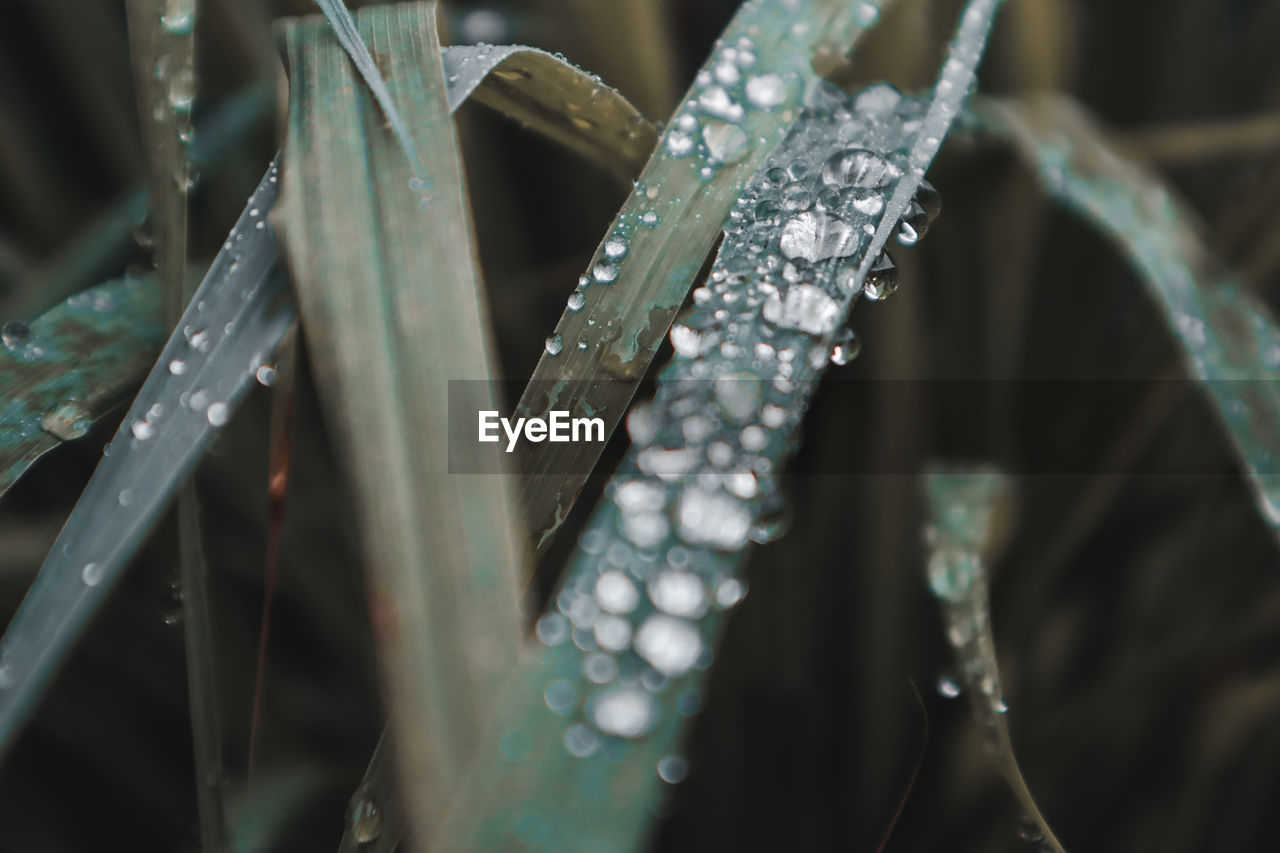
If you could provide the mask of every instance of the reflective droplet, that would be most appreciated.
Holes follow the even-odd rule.
[[[861,341],[854,331],[846,326],[837,332],[834,341],[834,346],[830,358],[831,362],[838,366],[843,366],[854,360],[861,351]]]
[[[748,101],[757,109],[768,110],[782,103],[786,98],[786,88],[782,77],[775,73],[767,73],[753,77],[747,81],[745,88]]]
[[[705,586],[700,578],[692,572],[675,570],[663,570],[648,583],[648,595],[654,606],[668,615],[690,619],[696,619],[704,615],[707,609],[707,598]]]
[[[936,689],[940,696],[949,699],[954,699],[959,697],[962,693],[962,689],[958,682],[949,677],[940,677],[937,682]]]
[[[703,643],[696,626],[688,621],[660,614],[655,614],[648,617],[635,635],[634,644],[635,651],[659,672],[670,677],[678,677],[693,667],[702,651]]]
[[[564,716],[570,714],[577,704],[577,694],[572,684],[563,678],[550,683],[544,691],[544,699],[550,710],[559,715]]]
[[[659,775],[662,780],[670,784],[677,784],[683,781],[687,774],[688,767],[686,762],[681,756],[671,755],[663,758],[658,762],[657,769]]]
[[[366,794],[359,795],[352,808],[350,823],[351,836],[357,843],[364,844],[375,841],[381,835],[382,825],[382,812],[373,798]]]
[[[724,608],[732,607],[738,603],[745,597],[747,590],[746,585],[741,581],[735,578],[727,578],[718,585],[716,591],[716,602],[719,607]]]
[[[601,284],[611,284],[617,279],[618,273],[618,265],[613,263],[599,263],[594,267],[592,272],[594,280]]]
[[[592,682],[598,684],[604,684],[616,677],[618,670],[617,662],[611,655],[600,652],[588,654],[583,663],[584,674]]]
[[[565,641],[570,633],[567,620],[560,613],[547,613],[540,617],[536,624],[535,633],[539,640],[545,644],[551,646],[557,645]]]
[[[547,337],[545,343],[545,350],[548,355],[555,356],[559,354],[564,348],[563,338],[560,334],[556,333]]]
[[[628,245],[626,240],[622,236],[615,235],[605,242],[604,249],[604,253],[607,258],[616,260],[625,257],[628,251]]]
[[[264,364],[259,366],[255,372],[255,377],[259,384],[265,387],[272,387],[275,383],[277,375],[276,367]]]
[[[834,331],[841,319],[841,305],[818,286],[809,284],[794,284],[787,288],[785,295],[772,294],[764,304],[762,311],[764,319],[778,327],[799,330],[815,336],[824,336]]]
[[[174,359],[169,362],[169,372],[173,375],[181,375],[186,372],[187,366],[183,360],[178,359]]]
[[[843,220],[829,213],[806,211],[791,218],[782,229],[779,246],[783,256],[791,260],[802,259],[812,262],[838,257],[846,257],[855,253],[862,242],[860,234]]]
[[[580,290],[574,290],[567,299],[567,308],[571,311],[576,313],[581,310],[585,303],[585,294]]]
[[[131,431],[134,437],[140,441],[144,441],[150,438],[154,434],[155,430],[154,425],[149,421],[142,419],[136,419],[131,426]]]
[[[215,427],[220,427],[226,424],[229,418],[230,412],[228,405],[223,402],[216,402],[209,405],[207,412],[207,419],[210,424]]]
[[[713,161],[725,164],[736,162],[745,155],[748,145],[748,138],[742,129],[732,124],[710,118],[704,123],[702,133],[708,154]]]
[[[821,171],[821,176],[824,183],[842,187],[851,187],[863,189],[877,189],[885,186],[901,175],[900,170],[872,151],[859,148],[850,148],[832,155],[824,164]]]
[[[897,268],[891,257],[886,253],[882,252],[870,269],[863,285],[863,295],[872,302],[882,301],[895,293],[899,285]]]
[[[27,324],[17,321],[5,322],[0,329],[0,339],[7,350],[14,351],[23,347],[31,337],[31,330]]]
[[[611,570],[602,573],[595,586],[595,599],[602,610],[618,614],[627,614],[634,610],[639,602],[639,593],[631,579],[620,571]]]
[[[658,710],[657,701],[650,693],[641,688],[633,686],[618,686],[596,697],[590,708],[590,719],[597,729],[605,734],[626,738],[636,738],[648,733],[656,722]]]
[[[82,437],[88,433],[92,423],[89,411],[77,401],[71,400],[62,403],[44,417],[41,423],[41,428],[45,431],[64,441],[74,440]]]
[[[105,566],[95,562],[89,562],[84,565],[82,569],[82,580],[88,586],[96,586],[103,580],[105,573]]]
[[[597,732],[583,724],[576,724],[567,730],[564,737],[565,748],[572,755],[582,758],[588,757],[593,754],[599,749],[601,740]]]
[[[721,492],[709,492],[699,488],[689,488],[680,496],[677,513],[680,535],[688,543],[709,546],[726,550],[738,550],[746,544],[751,523],[751,515],[746,505],[729,495]]]

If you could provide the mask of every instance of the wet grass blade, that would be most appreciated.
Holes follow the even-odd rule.
[[[276,258],[274,237],[257,212],[270,206],[276,191],[276,172],[273,166],[258,187],[167,344],[127,414],[0,643],[0,752],[8,748],[74,641],[120,575],[127,560],[160,515],[218,429],[231,416],[235,406],[295,316],[283,292],[281,279],[268,277]]]
[[[504,477],[449,477],[447,386],[450,379],[486,379],[493,359],[485,308],[473,261],[469,215],[434,23],[434,2],[365,8],[356,15],[359,34],[379,61],[390,94],[403,113],[426,171],[415,176],[342,50],[324,26],[311,20],[288,21],[279,32],[291,88],[283,197],[277,213],[321,395],[352,480],[397,751],[415,841],[425,850],[426,831],[441,817],[446,792],[472,757],[482,723],[515,656],[522,630],[516,599],[521,549]]]
[[[104,283],[68,299],[30,324],[10,322],[3,327],[3,348],[0,352],[0,490],[2,495],[36,459],[61,443],[87,434],[90,424],[127,399],[140,378],[153,363],[165,339],[160,292],[153,275]]]
[[[443,61],[452,103],[470,98],[516,120],[610,171],[629,184],[653,151],[657,136],[656,130],[620,93],[560,58],[534,48],[515,45],[483,46],[447,47]]]
[[[1045,853],[1065,853],[1033,798],[1014,756],[1007,719],[1009,707],[1002,692],[991,621],[985,556],[999,504],[1009,498],[1010,482],[996,470],[974,466],[961,468],[938,467],[924,475],[924,489],[931,518],[925,534],[930,553],[927,571],[927,584],[941,603],[948,640],[955,651],[961,679],[996,765],[1027,814],[1028,825],[1019,830],[1024,838],[1038,842]]]
[[[188,194],[195,182],[190,150],[192,135],[191,115],[196,93],[195,56],[196,0],[128,0],[128,13],[140,115],[149,150],[150,219],[153,233],[157,274],[165,294],[166,320],[170,327],[178,321],[194,289],[186,277]],[[222,736],[218,710],[218,694],[213,658],[212,620],[208,598],[208,571],[202,544],[198,496],[193,482],[182,485],[177,498],[178,563],[183,599],[183,623],[201,846],[206,850],[220,850],[225,847],[226,829],[222,787]]]
[[[1280,536],[1280,392],[1275,380],[1280,370],[1280,330],[1269,310],[1238,281],[1206,247],[1192,212],[1160,178],[1110,147],[1106,134],[1076,104],[1064,98],[1046,98],[1010,103],[985,98],[974,106],[985,128],[1011,137],[1037,172],[1050,195],[1094,225],[1126,255],[1157,304],[1184,353],[1188,371],[1200,383],[1235,446],[1256,497],[1259,513],[1276,536]]]
[[[815,78],[814,53],[835,43],[843,54],[878,20],[882,3],[848,3],[841,0],[804,0],[795,3],[763,2],[744,4],[729,24],[661,138],[630,196],[614,219],[554,330],[518,407],[521,416],[542,416],[552,408],[605,419],[607,437],[616,427],[719,234],[733,203],[798,113],[805,89]],[[542,454],[521,485],[527,523],[538,555],[545,552],[599,455],[599,444],[562,444]]]
[[[746,594],[741,572],[749,544],[776,536],[781,495],[775,478],[796,446],[804,411],[831,355],[837,331],[861,292],[883,297],[887,283],[867,273],[910,204],[937,145],[921,143],[926,135],[941,138],[964,103],[997,3],[971,3],[932,99],[904,99],[888,86],[875,86],[852,98],[824,88],[748,185],[728,219],[725,238],[707,284],[694,293],[696,310],[673,339],[677,355],[663,372],[653,404],[636,408],[627,423],[633,444],[579,540],[551,609],[537,621],[537,641],[504,689],[477,761],[462,784],[437,849],[500,849],[520,841],[566,851],[642,849],[646,825],[666,783],[681,779],[680,732],[699,706],[703,676],[728,610]],[[836,185],[827,219],[812,209],[783,213],[782,201],[823,192]],[[863,128],[860,135],[841,134],[850,123]]]

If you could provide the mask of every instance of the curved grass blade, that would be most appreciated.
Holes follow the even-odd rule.
[[[443,64],[452,103],[470,98],[512,118],[614,173],[620,179],[630,184],[652,152],[657,139],[656,130],[622,95],[564,60],[538,49],[516,45],[496,46],[454,46],[443,51]]]
[[[992,521],[1001,501],[1007,499],[1010,486],[1006,478],[992,468],[936,468],[925,474],[924,486],[930,517],[925,537],[930,550],[926,581],[942,606],[947,636],[955,652],[964,687],[999,770],[1027,814],[1023,836],[1040,843],[1040,849],[1052,853],[1064,853],[1064,849],[1035,803],[1015,758],[1006,717],[1008,709],[1001,687],[989,610],[987,571],[982,557],[991,537]]]
[[[395,750],[391,733],[384,728],[362,782],[350,799],[344,832],[339,847],[339,853],[390,853],[398,848],[408,828],[408,820],[404,813],[396,783]]]
[[[422,176],[423,170],[415,143],[388,90],[382,74],[378,68],[349,11],[341,0],[315,0],[351,61],[378,103],[410,162],[415,176]]]
[[[155,278],[151,275],[109,282],[82,292],[49,311],[29,325],[12,321],[3,327],[3,347],[0,351],[0,474],[0,494],[4,493],[36,459],[63,442],[84,436],[91,423],[125,400],[136,384],[136,378],[153,364],[165,337],[160,294]]]
[[[1262,518],[1280,538],[1280,383],[1280,330],[1269,310],[1214,258],[1199,235],[1192,212],[1158,177],[1109,146],[1106,135],[1075,103],[1063,98],[1043,98],[1019,103],[985,99],[973,106],[985,128],[1011,137],[1038,174],[1050,195],[1089,221],[1124,252],[1160,308],[1185,356],[1189,373],[1199,381],[1241,458]]]
[[[277,177],[274,165],[256,190],[168,343],[129,411],[0,643],[0,753],[11,743],[68,650],[121,573],[125,563],[167,504],[219,427],[226,422],[263,361],[267,359],[294,317],[279,277],[268,278],[276,258],[274,237],[258,215],[275,199]]]
[[[444,796],[473,755],[481,725],[515,656],[522,632],[517,603],[520,546],[506,478],[450,476],[448,380],[488,378],[494,358],[473,257],[469,215],[462,189],[461,167],[435,32],[434,2],[365,8],[357,14],[358,31],[381,60],[389,91],[405,107],[409,133],[429,159],[421,175],[410,171],[381,117],[361,90],[348,60],[323,27],[307,20],[285,22],[279,33],[291,86],[284,191],[278,215],[323,403],[351,473],[384,674],[413,838],[425,850],[426,831],[442,816]]]
[[[816,52],[835,44],[846,53],[879,18],[881,2],[848,3],[843,0],[744,3],[728,26],[662,136],[631,195],[612,222],[554,331],[517,408],[520,416],[544,416],[552,408],[605,419],[606,439],[616,428],[722,228],[730,209],[799,111],[804,90],[817,78],[813,68]],[[600,444],[560,444],[541,453],[520,483],[526,519],[538,555],[545,553],[599,455]]]
[[[780,500],[776,476],[796,446],[803,413],[831,354],[837,330],[862,290],[881,296],[886,284],[865,274],[899,223],[887,221],[903,186],[918,186],[935,146],[919,146],[919,133],[942,134],[947,126],[923,121],[940,99],[949,105],[941,116],[956,115],[971,81],[996,4],[978,0],[969,7],[986,18],[982,26],[962,24],[952,53],[966,68],[949,65],[932,100],[904,99],[887,86],[875,86],[853,98],[826,88],[751,181],[729,217],[724,241],[707,284],[695,293],[696,312],[673,338],[678,354],[662,373],[654,402],[633,411],[628,424],[633,444],[582,535],[552,609],[537,622],[537,640],[505,687],[482,746],[437,841],[439,849],[501,849],[520,841],[566,851],[638,849],[664,783],[683,775],[679,738],[685,720],[698,710],[702,679],[727,611],[746,593],[740,572],[750,543],[775,536]],[[849,188],[825,219],[812,209],[782,215],[781,201],[846,182]],[[865,129],[859,137],[842,132],[852,121]]]

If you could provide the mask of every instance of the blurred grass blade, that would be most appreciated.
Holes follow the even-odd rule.
[[[1232,440],[1243,463],[1262,518],[1280,536],[1280,387],[1275,380],[1280,369],[1280,330],[1267,307],[1243,287],[1206,248],[1190,209],[1154,173],[1123,157],[1108,144],[1106,134],[1076,104],[1064,98],[1046,97],[1017,103],[985,99],[974,106],[985,127],[1012,137],[1039,175],[1050,195],[1088,220],[1125,253],[1163,313],[1186,358],[1189,373],[1199,381]]]
[[[20,317],[43,311],[92,282],[105,277],[124,263],[135,247],[135,230],[146,216],[151,201],[147,185],[141,183],[126,191],[99,216],[73,238],[66,249],[58,253],[54,260],[34,270],[3,304],[7,315]],[[255,86],[246,89],[213,106],[202,118],[194,132],[190,148],[192,167],[196,173],[219,169],[252,130],[261,126],[274,101],[274,87]]]
[[[461,786],[436,849],[502,849],[521,841],[559,851],[639,850],[664,784],[684,777],[680,733],[699,703],[703,679],[727,611],[746,593],[740,572],[750,543],[777,536],[781,504],[777,476],[796,446],[803,414],[832,353],[837,331],[862,289],[881,297],[888,286],[882,278],[865,276],[899,222],[887,218],[906,212],[937,145],[919,145],[923,134],[942,136],[964,101],[997,4],[976,0],[965,15],[940,84],[931,99],[908,99],[883,84],[850,98],[832,87],[823,88],[751,180],[735,207],[708,282],[695,295],[696,306],[651,405],[635,408],[628,424],[633,444],[580,539],[552,608],[536,624],[538,641],[505,687],[479,757]],[[838,193],[819,229],[810,210],[782,213],[781,201],[803,195],[808,198],[846,180],[865,192]],[[902,206],[885,204],[903,195],[903,187],[913,188]]]
[[[276,260],[275,238],[257,213],[269,207],[276,193],[276,169],[274,164],[251,198],[233,230],[127,414],[0,643],[0,753],[9,746],[70,647],[120,575],[125,564],[190,471],[219,426],[226,422],[263,361],[268,357],[294,318],[279,277],[267,278]]]
[[[196,90],[195,59],[196,0],[129,0],[127,7],[141,123],[149,146],[150,221],[153,232],[157,273],[165,295],[165,320],[171,327],[178,322],[193,290],[186,277],[188,194],[195,181],[190,154],[191,116]],[[201,849],[218,851],[225,847],[226,829],[222,787],[222,740],[213,656],[212,621],[208,599],[207,566],[203,550],[197,492],[193,481],[181,485],[177,499],[178,560],[183,600],[183,623]]]
[[[410,162],[415,176],[422,176],[422,165],[417,152],[416,145],[388,89],[385,81],[343,0],[315,0],[340,43],[378,103]]]
[[[31,323],[11,322],[3,326],[3,348],[0,353],[0,494],[4,493],[38,457],[65,441],[84,436],[90,424],[124,401],[156,358],[165,337],[160,294],[155,278],[151,275],[106,283],[77,294]]]
[[[384,675],[414,838],[420,848],[445,807],[444,796],[470,759],[501,680],[512,665],[522,631],[516,599],[521,553],[505,478],[449,476],[447,384],[450,379],[487,379],[494,360],[472,249],[469,213],[462,190],[461,168],[434,26],[434,2],[365,8],[356,15],[359,33],[381,61],[389,93],[406,108],[407,128],[426,160],[422,175],[412,173],[343,53],[323,25],[308,20],[286,21],[278,32],[291,86],[283,197],[278,215],[322,399],[352,479]]]
[[[989,607],[989,595],[984,553],[989,550],[994,518],[1002,502],[1009,498],[1010,483],[995,469],[974,466],[961,468],[935,467],[924,475],[924,488],[930,519],[925,538],[930,551],[926,580],[942,606],[947,636],[955,651],[961,679],[998,768],[1026,812],[1028,825],[1020,829],[1024,839],[1037,841],[1045,853],[1065,853],[1034,800],[1015,759],[1006,718],[1008,707],[1001,688]]]
[[[629,184],[652,152],[657,138],[656,130],[621,94],[563,60],[535,48],[514,45],[494,46],[455,46],[444,50],[443,62],[452,103],[470,98],[514,119],[605,168]]]
[[[552,408],[605,419],[607,437],[616,427],[719,234],[733,203],[797,114],[806,87],[814,81],[813,56],[818,47],[835,43],[846,51],[878,20],[882,3],[849,3],[842,0],[801,0],[795,3],[763,2],[744,4],[729,24],[661,138],[630,196],[612,222],[554,331],[518,406],[520,416],[542,416]],[[538,462],[521,481],[522,505],[537,554],[545,553],[592,467],[602,444],[562,444],[537,455]]]

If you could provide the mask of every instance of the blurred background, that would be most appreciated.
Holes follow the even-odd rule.
[[[1280,560],[1219,427],[1192,383],[1140,381],[1104,398],[1082,383],[1045,395],[1041,380],[1182,378],[1178,350],[1141,284],[1104,238],[1049,203],[1007,147],[954,136],[929,176],[943,196],[943,214],[919,248],[896,251],[903,287],[892,301],[855,307],[861,357],[832,371],[806,417],[804,447],[787,471],[791,533],[751,555],[748,599],[731,617],[702,712],[688,733],[689,778],[673,788],[648,842],[652,850],[1036,850],[1019,836],[1022,811],[986,756],[968,705],[935,689],[952,671],[939,611],[923,580],[925,512],[917,473],[932,459],[993,462],[1016,476],[992,562],[992,610],[1014,744],[1031,789],[1059,837],[1073,851],[1238,851],[1274,849],[1273,806],[1280,791]],[[336,850],[349,798],[377,739],[383,714],[351,514],[311,386],[302,381],[254,795],[245,795],[245,766],[265,561],[268,392],[260,388],[218,440],[197,476],[206,525],[233,821],[270,850]],[[983,90],[999,96],[1058,90],[1077,98],[1111,130],[1116,144],[1159,170],[1194,206],[1210,246],[1274,309],[1280,293],[1280,5],[1264,0],[1008,0],[980,76]],[[165,523],[135,561],[0,771],[0,851],[194,850],[196,818],[175,542]],[[29,320],[73,291],[149,264],[148,224],[127,211],[145,175],[123,0],[5,0],[0,38],[0,320]],[[484,271],[505,376],[527,378],[576,280],[628,188],[480,106],[457,113]],[[445,43],[520,42],[554,50],[619,88],[653,121],[667,117],[736,6],[732,1],[529,0],[521,3],[442,3]],[[277,146],[280,79],[270,20],[315,11],[309,0],[200,0],[196,137],[205,161],[192,199],[192,260],[211,259]],[[0,622],[12,614],[116,425],[111,419],[39,462],[0,503]],[[961,5],[955,0],[898,0],[838,82],[852,89],[881,79],[915,90],[931,83]],[[597,476],[539,574],[546,595],[603,480]],[[602,475],[623,450],[613,442]]]

